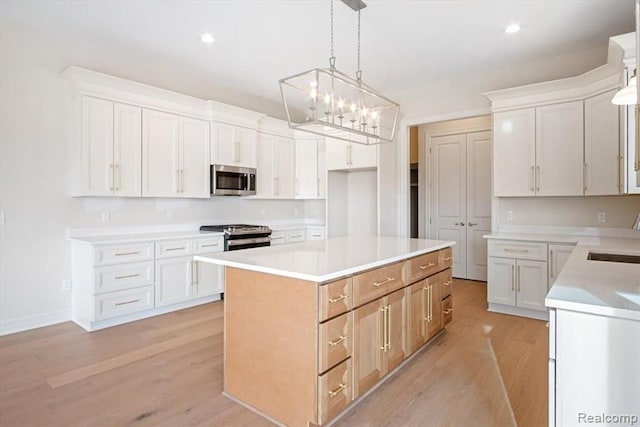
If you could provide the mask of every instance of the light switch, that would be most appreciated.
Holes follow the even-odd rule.
[[[506,219],[509,220],[513,220],[513,211],[507,211],[506,215]]]
[[[597,217],[597,221],[600,223],[606,223],[606,212],[598,212]]]

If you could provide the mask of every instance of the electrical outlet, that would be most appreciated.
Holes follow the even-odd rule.
[[[597,221],[600,223],[606,223],[606,212],[598,212],[597,217]]]
[[[506,219],[509,220],[513,220],[513,211],[507,211],[506,215]]]
[[[168,220],[172,220],[173,218],[173,211],[171,210],[167,210],[166,213],[166,219]]]
[[[0,211],[0,225],[5,223],[5,213],[4,211]]]
[[[66,279],[62,280],[62,288],[64,291],[68,291],[71,290],[71,280],[69,279]]]
[[[109,223],[110,221],[110,212],[108,211],[102,211],[101,214],[101,219],[102,223]]]

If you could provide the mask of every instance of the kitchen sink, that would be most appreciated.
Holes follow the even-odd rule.
[[[640,255],[613,254],[605,253],[601,253],[589,252],[587,259],[589,260],[600,261],[612,262],[627,263],[640,264]]]

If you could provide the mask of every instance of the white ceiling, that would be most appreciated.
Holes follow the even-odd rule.
[[[19,28],[62,52],[67,65],[78,65],[206,99],[214,99],[282,117],[277,79],[311,68],[327,66],[329,53],[329,0],[105,1],[23,1],[1,0],[0,5],[0,24]],[[363,81],[399,102],[406,116],[468,109],[487,102],[480,92],[576,75],[606,62],[608,37],[634,30],[634,0],[467,1],[367,0],[368,7],[362,11],[362,49]],[[335,0],[335,43],[338,68],[350,74],[355,72],[356,14],[339,1]],[[210,46],[200,43],[199,34],[212,32],[220,42]],[[511,22],[520,22],[522,32],[506,36],[503,28]]]

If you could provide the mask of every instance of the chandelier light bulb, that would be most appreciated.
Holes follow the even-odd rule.
[[[352,102],[350,109],[352,113],[355,113],[356,109],[356,105],[353,103]]]
[[[317,96],[317,91],[314,87],[314,89],[311,89],[310,94],[311,98],[315,99]]]
[[[343,99],[339,99],[338,104],[338,108],[342,111],[344,107],[345,102],[344,101]]]

